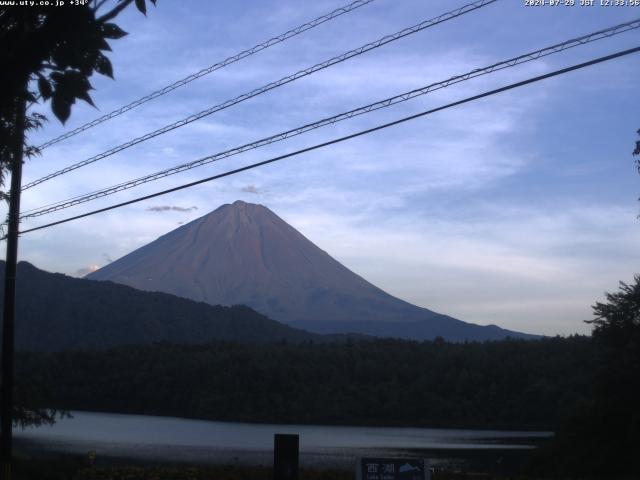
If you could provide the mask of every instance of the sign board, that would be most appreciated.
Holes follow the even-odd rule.
[[[356,480],[431,480],[431,475],[425,460],[413,458],[361,458],[357,465]]]

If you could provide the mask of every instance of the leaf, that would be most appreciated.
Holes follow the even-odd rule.
[[[65,98],[59,97],[61,96],[54,95],[52,101],[52,109],[56,117],[64,124],[70,115],[71,109],[71,103]]]
[[[60,81],[63,79],[64,75],[62,72],[59,72],[55,71],[57,72],[52,72],[50,75],[50,77],[56,84],[61,82]]]
[[[77,67],[83,75],[88,76],[92,75],[95,68],[97,55],[100,53],[97,49],[89,52],[85,52],[83,56],[81,62],[77,63]]]
[[[137,6],[138,10],[146,16],[146,5],[145,0],[135,0],[136,8]]]
[[[38,129],[42,128],[44,120],[45,122],[47,118],[43,115],[36,112],[34,112],[30,115],[25,115],[25,129],[28,130]]]
[[[41,156],[41,152],[39,148],[35,146],[29,145],[25,145],[24,151],[24,155],[29,158],[32,158],[36,156]]]
[[[77,95],[79,81],[78,78],[79,72],[68,71],[68,72],[52,74],[51,76],[53,79],[55,74],[55,87],[53,96],[71,102]]]
[[[73,102],[75,98],[81,99],[95,107],[94,103],[88,93],[88,91],[93,89],[86,75],[82,74],[81,72],[71,71],[67,71],[62,82],[61,81],[60,86],[64,91],[64,95]]]
[[[104,38],[114,39],[118,39],[123,37],[127,35],[128,33],[122,30],[118,25],[111,23],[104,23],[101,28]]]
[[[77,71],[67,71],[63,73],[54,72],[50,77],[55,78],[55,89],[53,95],[52,108],[56,116],[64,123],[70,114],[70,108],[75,102],[77,98],[83,100],[91,105],[96,107],[88,92],[93,89],[87,77],[87,76]]]
[[[44,115],[37,112],[33,112],[31,115],[34,119],[40,122],[44,122],[47,121],[47,117]]]
[[[103,38],[100,38],[98,46],[99,50],[112,51],[111,47],[110,46],[107,41]]]
[[[87,91],[80,91],[76,96],[81,99],[88,103],[92,106],[97,108],[94,103]]]
[[[35,103],[37,100],[35,94],[35,92],[29,91],[28,91],[24,93],[24,97],[27,102],[30,103]]]
[[[101,74],[109,77],[113,79],[114,78],[112,65],[110,61],[106,56],[101,53],[99,53],[96,59],[95,68],[96,71]]]

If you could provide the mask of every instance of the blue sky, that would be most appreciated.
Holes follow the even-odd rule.
[[[631,281],[640,261],[639,181],[631,153],[639,125],[637,92],[638,54],[448,110],[390,129],[209,184],[21,237],[20,256],[44,269],[76,275],[117,258],[182,224],[238,199],[266,205],[342,263],[386,291],[411,302],[468,321],[541,334],[587,333],[592,304],[621,281]],[[501,0],[490,6],[421,32],[248,101],[25,192],[23,210],[101,188],[250,141],[527,52],[640,17],[640,7],[526,7],[521,0]],[[80,103],[65,127],[53,119],[30,139],[37,144],[176,80],[340,6],[344,0],[306,2],[286,0],[164,2],[149,11],[147,19],[131,8],[118,21],[131,35],[112,43],[116,81],[95,76],[93,98],[100,111]],[[25,166],[25,182],[326,59],[464,4],[457,1],[377,0],[371,4],[199,80],[118,118],[49,148]],[[356,131],[542,73],[640,44],[638,30],[431,93],[421,98],[81,206],[24,222],[26,228],[180,184]],[[149,211],[159,206],[176,206],[183,210]]]

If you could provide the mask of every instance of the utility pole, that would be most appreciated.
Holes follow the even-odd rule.
[[[9,204],[6,256],[2,335],[2,376],[0,414],[0,480],[11,480],[12,452],[13,396],[14,374],[14,348],[16,277],[18,248],[18,239],[23,151],[25,131],[26,99],[21,91],[16,100],[13,153],[11,161],[11,180]]]

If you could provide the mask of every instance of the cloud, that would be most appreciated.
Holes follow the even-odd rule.
[[[260,193],[258,189],[258,188],[253,185],[248,185],[240,189],[243,192],[255,194],[259,194]]]
[[[406,300],[467,320],[542,333],[588,332],[581,320],[591,316],[589,305],[621,280],[628,281],[638,263],[637,192],[627,145],[636,132],[629,125],[633,62],[622,60],[603,69],[591,69],[454,108],[418,120],[223,180],[172,193],[159,205],[132,206],[30,233],[21,239],[21,256],[42,268],[83,276],[90,268],[79,265],[106,264],[105,251],[116,259],[176,228],[177,219],[188,221],[195,206],[207,212],[242,195],[261,194],[268,206],[337,259],[378,286]],[[512,28],[496,30],[491,36],[481,36],[471,15],[465,29],[449,22],[296,81],[137,146],[134,154],[118,154],[40,185],[22,198],[25,210],[122,182],[233,147],[508,58],[527,51],[624,20],[625,11],[612,9],[576,19],[574,12],[523,11],[516,2],[506,2],[500,14]],[[237,64],[133,112],[95,127],[91,136],[77,135],[47,149],[47,161],[32,160],[25,170],[25,183],[103,151],[257,87],[256,78],[272,81],[415,22],[447,9],[445,0],[431,2],[409,1],[376,3]],[[260,41],[325,12],[324,2],[310,2],[306,10],[290,0],[255,2],[255,15],[245,15],[240,2],[229,2],[230,8],[210,15],[216,7],[205,2],[207,14],[190,18],[177,29],[165,28],[187,11],[180,1],[159,10],[141,28],[135,14],[122,20],[137,33],[125,37],[118,53],[118,82],[96,78],[94,99],[104,113],[150,92]],[[485,91],[624,45],[628,34],[590,45],[589,53],[582,47],[436,91],[422,97],[276,143],[120,193],[123,201],[346,135]],[[50,121],[44,130],[30,132],[29,142],[38,144],[66,131],[64,125]],[[75,106],[69,127],[95,119],[95,109],[82,103]],[[179,52],[170,72],[157,69],[168,52]],[[210,22],[226,41],[210,43]],[[598,81],[607,76],[618,79],[613,87]],[[111,196],[94,202],[98,208],[110,205]],[[24,226],[38,226],[38,219],[25,219]],[[50,220],[63,219],[64,212],[57,212]]]
[[[602,299],[603,292],[613,290],[619,280],[632,281],[633,272],[628,265],[638,265],[637,245],[640,240],[635,208],[593,204],[557,203],[549,205],[520,203],[478,202],[462,211],[449,206],[445,209],[422,209],[413,204],[397,209],[379,204],[372,210],[362,209],[359,203],[354,209],[326,207],[328,195],[317,206],[303,206],[280,203],[269,206],[304,235],[346,266],[387,292],[415,304],[465,320],[481,324],[493,323],[510,329],[546,334],[589,333],[590,327],[582,322],[592,317],[591,304]],[[375,210],[395,212],[379,216]],[[355,198],[346,198],[342,204],[349,205]]]
[[[74,275],[79,277],[83,277],[90,273],[97,271],[100,268],[96,265],[89,265],[91,266],[81,268],[75,271]]]
[[[109,254],[105,253],[103,253],[103,258],[107,264],[113,262],[113,260]]]
[[[186,207],[174,206],[162,205],[164,206],[156,206],[147,208],[146,211],[157,212],[173,211],[184,212],[188,212],[193,211],[199,208],[196,206]]]

